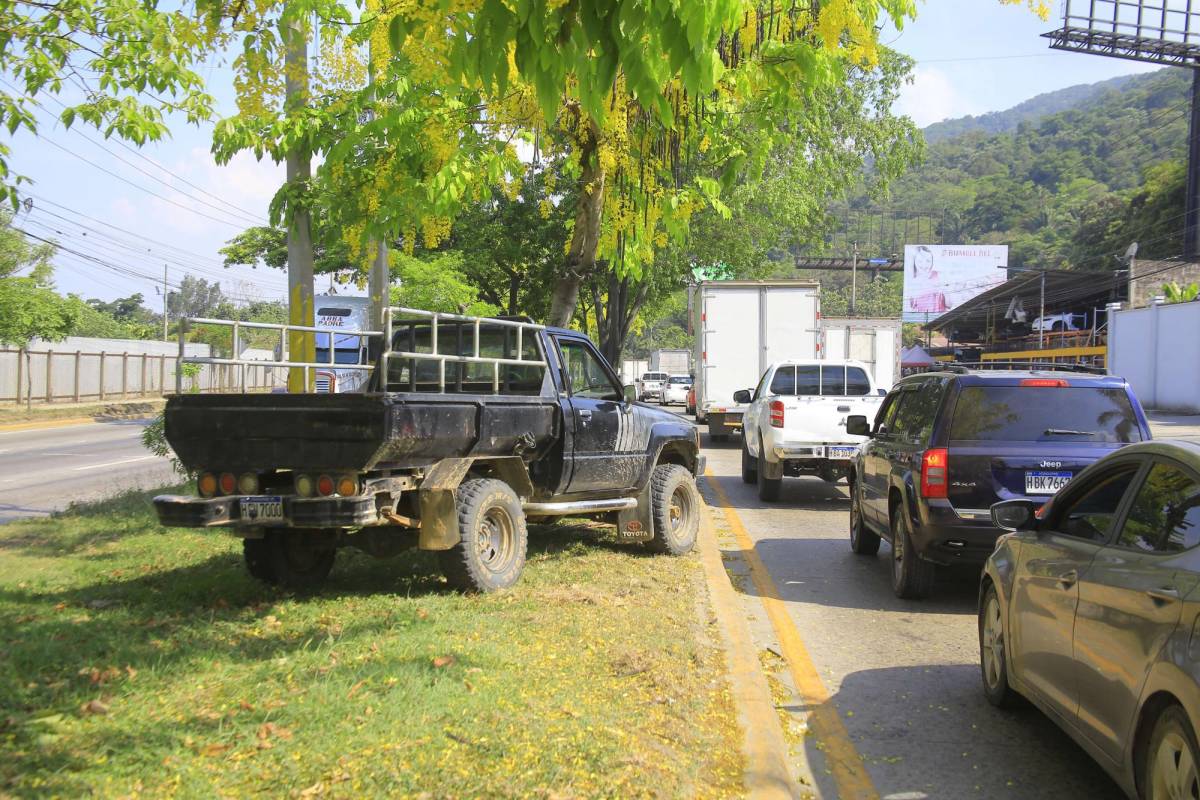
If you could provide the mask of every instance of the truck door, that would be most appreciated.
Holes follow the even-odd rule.
[[[556,338],[564,373],[564,383],[569,393],[570,418],[566,423],[573,427],[571,456],[572,468],[568,491],[572,493],[632,488],[645,456],[650,432],[645,421],[623,397],[621,387],[588,340],[565,336]]]

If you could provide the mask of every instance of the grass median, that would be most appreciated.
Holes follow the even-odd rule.
[[[740,739],[698,559],[648,556],[607,538],[607,528],[581,523],[531,527],[529,564],[517,588],[493,596],[465,596],[448,592],[430,555],[415,551],[383,561],[344,549],[322,593],[303,598],[261,585],[244,573],[238,541],[220,533],[159,529],[144,495],[130,494],[51,519],[11,523],[0,531],[0,795],[205,796],[232,795],[474,797],[719,797],[742,793]]]

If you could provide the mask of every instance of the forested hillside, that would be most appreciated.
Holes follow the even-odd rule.
[[[1114,90],[1110,82],[1075,108],[1017,124],[1012,132],[993,134],[975,131],[929,143],[924,162],[894,184],[887,204],[871,204],[863,198],[830,212],[844,220],[826,248],[830,254],[848,253],[852,242],[859,241],[860,253],[889,255],[920,239],[950,242],[1010,244],[1010,265],[1110,269],[1132,241],[1139,241],[1141,257],[1168,257],[1180,254],[1190,75],[1184,70],[1166,69],[1125,80]],[[999,125],[1008,116],[1025,114],[1021,107],[996,115]],[[926,221],[922,233],[915,232],[918,215]]]

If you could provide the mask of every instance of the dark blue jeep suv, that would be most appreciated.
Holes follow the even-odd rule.
[[[1058,370],[974,371],[959,367],[957,371],[931,372],[903,378],[888,394],[871,427],[862,415],[847,418],[847,432],[871,437],[860,448],[849,474],[851,503],[850,538],[853,551],[863,555],[877,554],[882,537],[891,543],[893,590],[901,598],[920,598],[933,588],[936,565],[962,564],[983,565],[1001,532],[992,526],[989,509],[994,502],[1017,498],[1047,499],[1086,466],[1123,445],[1151,438],[1146,418],[1127,382],[1121,377]]]

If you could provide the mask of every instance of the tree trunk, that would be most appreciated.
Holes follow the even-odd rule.
[[[580,143],[580,162],[583,167],[579,183],[580,190],[571,241],[562,273],[555,282],[547,325],[568,327],[574,314],[582,281],[594,268],[599,237],[605,188],[606,174],[598,159],[599,127],[594,121],[588,119],[586,132]]]

